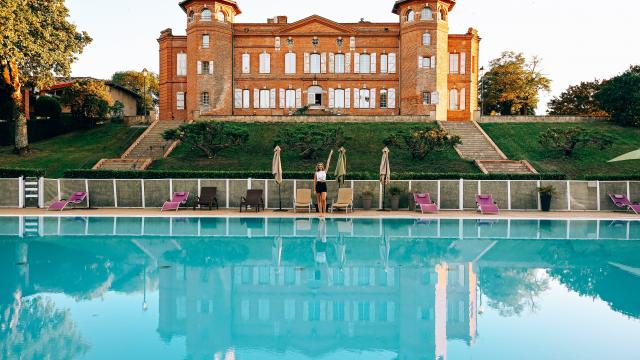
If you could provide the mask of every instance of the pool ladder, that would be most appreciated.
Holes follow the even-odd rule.
[[[39,178],[33,177],[26,177],[24,180],[24,207],[26,208],[30,207],[35,208],[39,208],[39,203],[40,187],[40,183]]]

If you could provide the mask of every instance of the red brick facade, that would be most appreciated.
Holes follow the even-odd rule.
[[[193,120],[204,116],[227,115],[287,115],[306,105],[313,111],[334,114],[363,115],[429,115],[439,120],[470,120],[477,109],[477,100],[479,37],[474,29],[463,35],[450,35],[448,31],[448,16],[456,0],[397,0],[392,11],[399,16],[399,23],[337,23],[316,15],[289,24],[286,16],[279,16],[261,24],[234,22],[240,10],[235,0],[185,0],[179,4],[187,15],[187,36],[175,36],[169,28],[162,32],[159,39],[160,49],[160,120]]]

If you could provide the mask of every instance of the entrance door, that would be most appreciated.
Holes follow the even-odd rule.
[[[321,87],[317,86],[312,86],[308,88],[308,105],[314,107],[318,107],[322,106],[322,101],[323,91]]]

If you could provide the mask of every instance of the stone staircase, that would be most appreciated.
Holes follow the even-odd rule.
[[[119,159],[102,159],[92,168],[95,170],[144,170],[148,168],[154,160],[166,157],[176,146],[178,142],[170,141],[165,141],[162,136],[166,130],[176,128],[184,123],[180,121],[154,121],[147,129],[123,154]]]
[[[509,160],[506,156],[476,122],[472,121],[449,121],[447,122],[439,122],[440,126],[451,134],[460,136],[462,144],[456,146],[455,148],[461,158],[475,161],[477,165],[484,174],[537,174],[536,170],[526,161],[519,161]]]

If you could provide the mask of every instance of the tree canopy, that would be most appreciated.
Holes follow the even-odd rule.
[[[83,80],[75,83],[69,88],[65,90],[62,99],[63,103],[69,106],[73,115],[92,122],[96,120],[104,119],[108,116],[112,99],[107,87],[102,81],[90,80]]]
[[[163,137],[166,140],[178,140],[192,147],[201,151],[210,159],[214,159],[219,152],[225,149],[241,145],[247,142],[249,138],[249,132],[243,127],[233,123],[199,121],[189,124],[182,125],[176,129],[169,129],[164,132]]]
[[[0,88],[11,100],[16,130],[15,148],[20,153],[28,151],[27,125],[22,102],[22,88],[26,85],[41,87],[51,84],[55,76],[69,76],[70,67],[77,57],[92,40],[86,32],[79,32],[74,24],[68,20],[69,14],[63,0],[0,0],[0,60],[0,71],[1,75]]]
[[[612,120],[617,122],[623,125],[640,126],[640,66],[633,66],[622,74],[611,79],[604,83],[595,95],[595,99],[600,103],[605,111],[610,114]]]
[[[158,75],[152,72],[147,72],[145,84],[145,76],[142,72],[130,70],[131,71],[126,71],[116,72],[112,77],[112,82],[127,88],[139,94],[143,99],[138,101],[138,114],[144,114],[145,102],[147,111],[151,110],[158,104],[159,92],[159,80]]]
[[[535,57],[528,61],[522,53],[504,52],[500,57],[490,62],[490,70],[481,78],[482,100],[484,107],[484,114],[499,113],[503,115],[530,115],[535,114],[535,110],[538,105],[540,91],[550,91],[551,80],[541,73],[540,66],[541,58]]]
[[[561,115],[584,116],[607,116],[607,112],[603,110],[601,105],[594,95],[601,89],[603,82],[596,80],[588,82],[582,82],[577,85],[570,86],[562,93],[558,97],[554,97],[548,104],[549,111],[549,115]]]

